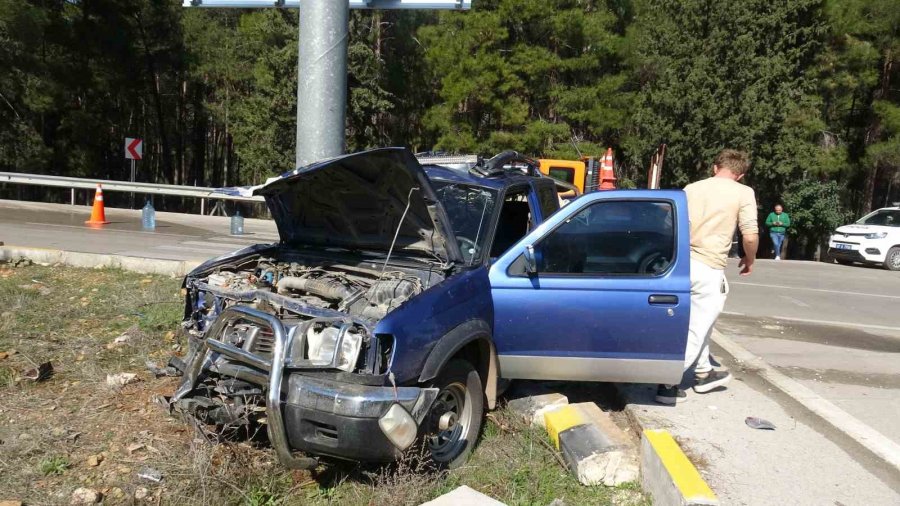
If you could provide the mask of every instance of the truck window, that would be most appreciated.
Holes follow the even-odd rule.
[[[568,167],[561,167],[551,166],[548,170],[548,175],[553,178],[567,182],[571,184],[575,184],[575,169]]]
[[[465,261],[470,265],[479,261],[486,246],[488,235],[488,227],[494,211],[497,195],[495,191],[463,184],[450,183],[452,184],[435,184],[437,195],[449,218]]]
[[[551,215],[558,210],[560,206],[558,197],[554,187],[544,186],[539,186],[535,185],[541,211],[542,220],[546,220]]]
[[[527,196],[527,191],[507,192],[502,205],[493,244],[490,253],[490,257],[497,257],[523,237],[531,230],[533,223]]]
[[[542,239],[535,248],[539,251],[538,271],[542,274],[606,274],[657,275],[666,271],[674,256],[675,241],[673,208],[671,202],[633,201],[601,201],[593,204],[581,210]]]

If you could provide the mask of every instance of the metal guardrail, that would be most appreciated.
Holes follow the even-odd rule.
[[[68,177],[36,174],[30,174],[7,172],[0,172],[0,184],[4,183],[69,188],[71,192],[71,204],[75,205],[75,189],[94,189],[99,183],[107,191],[115,191],[156,195],[166,195],[199,198],[201,199],[201,214],[205,214],[205,207],[206,199],[257,202],[264,202],[264,198],[259,196],[249,197],[216,193],[217,188],[179,185],[156,184],[97,179]]]

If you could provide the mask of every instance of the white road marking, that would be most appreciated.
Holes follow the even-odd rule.
[[[791,322],[808,323],[832,326],[851,327],[866,329],[881,330],[896,331],[900,332],[900,327],[887,326],[871,324],[863,324],[852,322],[835,321],[799,318],[790,316],[770,316],[755,316],[753,317]],[[722,316],[723,315],[747,317],[748,315],[744,313],[725,311],[721,311]]]
[[[849,322],[822,320],[798,318],[794,317],[780,316],[771,316],[767,318],[788,321],[826,325],[833,326],[854,327],[858,328],[882,330],[896,331],[900,331],[900,327],[888,326],[869,324],[864,324]]]
[[[838,430],[851,438],[900,472],[900,445],[888,438],[798,382],[778,371],[761,359],[715,329],[712,334],[712,339],[734,358],[755,369],[762,378],[795,400]]]
[[[810,307],[809,305],[803,302],[798,299],[784,295],[780,295],[780,297],[801,307]]]
[[[810,291],[848,295],[854,295],[894,299],[900,299],[900,296],[895,295],[873,294],[861,292],[841,291],[835,290],[800,287],[780,285],[776,285],[753,283],[730,281],[729,284],[734,285],[753,286],[760,287],[784,289]]]

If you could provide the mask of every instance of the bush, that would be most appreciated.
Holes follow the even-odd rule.
[[[787,186],[784,193],[784,205],[791,217],[792,225],[788,233],[797,239],[804,258],[822,258],[823,249],[831,232],[837,227],[847,223],[851,215],[842,205],[840,197],[841,189],[835,181],[799,180]]]

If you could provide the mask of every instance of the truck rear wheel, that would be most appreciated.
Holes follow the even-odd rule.
[[[422,425],[422,432],[432,460],[441,468],[453,469],[460,466],[466,462],[479,436],[483,420],[484,408],[484,390],[480,376],[472,364],[465,360],[454,359],[447,364],[432,385],[440,390]]]

